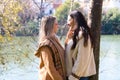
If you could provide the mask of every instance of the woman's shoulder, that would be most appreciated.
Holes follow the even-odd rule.
[[[51,43],[49,39],[46,39],[44,40],[39,43],[39,47],[49,45]]]
[[[35,54],[35,56],[39,57],[41,49],[44,50],[42,49],[48,48],[48,49],[52,47],[54,45],[49,41],[51,40],[46,39],[40,42],[38,47],[34,54]]]
[[[83,31],[81,29],[78,34],[78,38],[79,40],[83,38]]]

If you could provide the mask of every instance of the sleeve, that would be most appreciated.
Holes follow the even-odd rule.
[[[54,65],[53,60],[51,54],[52,54],[49,48],[47,47],[42,47],[41,50],[42,57],[44,62],[45,67],[48,72],[48,73],[52,79],[53,80],[64,80],[62,78],[56,69]]]

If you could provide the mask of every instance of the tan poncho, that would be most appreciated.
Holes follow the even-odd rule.
[[[57,36],[51,36],[45,39],[41,42],[39,47],[36,53],[35,54],[36,56],[40,58],[40,65],[39,76],[39,80],[65,80],[66,76],[65,75],[65,71],[64,56],[64,50],[62,46],[60,44],[57,38],[55,37]]]

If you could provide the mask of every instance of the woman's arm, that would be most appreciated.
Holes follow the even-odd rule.
[[[50,54],[52,54],[49,48],[47,47],[42,47],[41,50],[41,54],[43,55],[41,55],[46,69],[48,73],[52,79],[53,80],[64,80],[62,78],[56,69],[54,65],[52,55]]]

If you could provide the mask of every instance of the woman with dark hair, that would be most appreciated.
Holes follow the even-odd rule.
[[[59,41],[57,37],[56,38],[56,33],[58,28],[58,24],[56,18],[52,16],[45,16],[47,17],[43,17],[41,23],[40,31],[39,44],[38,50],[35,53],[35,55],[40,59],[39,72],[39,80],[65,80],[66,78],[65,70],[64,57],[64,50],[62,46],[61,46]]]
[[[80,11],[74,10],[76,11],[72,11],[68,17],[68,19],[67,23],[69,27],[69,32],[68,30],[67,36],[65,42],[65,48],[66,52],[65,56],[66,60],[65,59],[66,63],[66,67],[68,80],[88,80],[89,76],[96,74],[96,70],[94,58],[93,51],[93,41],[92,34],[91,36],[89,25],[88,27],[87,22],[84,17]]]

